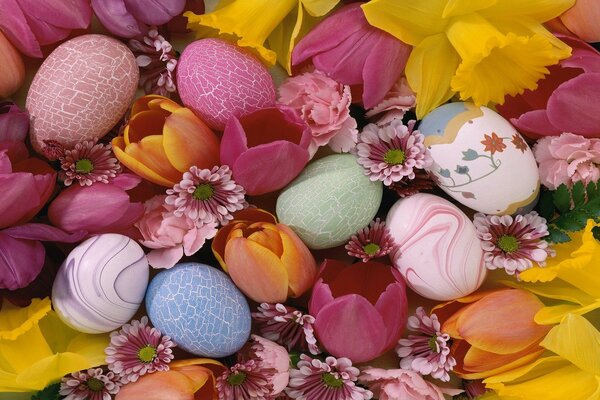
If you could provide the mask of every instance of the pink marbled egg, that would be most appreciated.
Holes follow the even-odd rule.
[[[230,42],[216,39],[202,39],[192,43],[185,48],[179,60],[177,68],[177,85],[180,96],[185,106],[191,109],[213,129],[222,130],[231,116],[239,117],[260,109],[273,106],[276,100],[275,87],[272,78],[263,64],[245,51]]]
[[[27,95],[26,108],[30,115],[31,126],[30,135],[32,145],[37,152],[41,152],[44,140],[55,140],[66,146],[72,146],[78,142],[102,137],[110,131],[127,110],[135,94],[139,79],[139,72],[133,53],[120,41],[103,35],[91,34],[77,37],[62,44],[53,51],[43,63],[34,78]]]

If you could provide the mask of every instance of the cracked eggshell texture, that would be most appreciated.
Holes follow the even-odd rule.
[[[276,99],[275,87],[271,76],[265,66],[251,55],[237,46],[227,41],[216,39],[201,39],[193,42],[186,47],[178,61],[177,70],[177,87],[182,102],[213,129],[222,131],[231,116],[240,117],[260,109],[274,106]]]
[[[325,157],[309,164],[302,173],[283,190],[277,199],[276,212],[280,222],[289,226],[304,242],[310,249],[323,249],[335,247],[345,243],[360,229],[368,225],[376,214],[381,202],[383,193],[382,182],[373,182],[364,174],[364,170],[357,162],[357,157],[350,154],[338,154]]]
[[[43,140],[55,140],[68,147],[74,146],[77,142],[99,138],[107,134],[119,121],[128,108],[135,94],[139,79],[139,72],[133,53],[120,41],[103,35],[91,34],[77,37],[60,45],[47,57],[34,77],[27,95],[26,108],[30,115],[30,135],[32,146],[40,154],[43,147]]]
[[[180,348],[195,355],[218,358],[228,356],[239,350],[249,338],[251,326],[250,310],[246,299],[226,274],[210,266],[199,263],[180,263],[170,269],[162,271],[152,279],[146,294],[146,308],[152,324],[164,334],[170,336]]]
[[[131,320],[143,301],[149,278],[149,269],[147,260],[143,250],[135,241],[126,236],[118,234],[102,234],[88,239],[73,249],[61,266],[53,285],[52,296],[53,307],[63,322],[76,330],[87,333],[102,333],[114,330]]]
[[[463,212],[450,202],[437,196],[426,194],[417,194],[397,201],[388,212],[386,223],[400,250],[391,256],[394,265],[401,273],[412,290],[424,297],[440,301],[452,300],[468,295],[478,289],[485,279],[487,271],[484,265],[483,252],[473,223]]]

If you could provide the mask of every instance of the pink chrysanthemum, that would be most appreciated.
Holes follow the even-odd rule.
[[[349,255],[357,258],[361,258],[364,263],[374,258],[382,257],[398,249],[398,247],[385,223],[378,218],[366,227],[357,232],[357,234],[352,236],[349,242],[345,247]]]
[[[272,400],[271,394],[273,390],[272,377],[277,371],[272,368],[264,368],[258,360],[248,360],[244,362],[236,364],[217,378],[216,384],[219,400]]]
[[[167,190],[166,204],[175,206],[174,214],[179,217],[185,214],[192,220],[207,223],[217,221],[221,224],[225,224],[233,218],[232,213],[247,207],[248,205],[244,198],[245,190],[232,179],[232,171],[225,165],[220,167],[216,166],[211,169],[200,169],[193,165],[188,172],[184,172],[182,180],[171,189]]]
[[[111,372],[104,373],[101,368],[93,368],[86,371],[81,371],[75,372],[62,378],[60,386],[59,395],[64,396],[64,400],[111,400],[113,395],[118,393],[122,384],[118,376]]]
[[[110,345],[105,349],[106,361],[109,369],[123,378],[124,382],[135,382],[140,376],[157,371],[165,371],[169,369],[168,363],[173,359],[172,348],[176,346],[169,336],[163,336],[160,331],[153,327],[148,326],[148,319],[145,315],[140,321],[135,320],[123,326],[119,332],[112,332]]]
[[[527,214],[514,217],[508,215],[500,216],[491,216],[478,213],[474,215],[474,223],[484,251],[484,258],[486,267],[491,270],[502,268],[510,275],[517,274],[532,267],[534,262],[541,266],[545,265],[546,258],[556,254],[542,238],[548,235],[546,220],[533,211]]]
[[[415,121],[411,121],[405,126],[400,119],[395,119],[388,125],[381,127],[374,124],[367,125],[359,136],[357,147],[358,161],[365,171],[365,175],[369,176],[370,180],[375,181],[379,180],[388,186],[406,177],[413,180],[415,176],[414,169],[424,169],[432,164],[432,159],[424,144],[424,136],[417,130],[413,130]]]
[[[55,140],[43,140],[44,145],[42,149],[42,152],[47,159],[51,161],[59,160],[60,158],[64,156],[64,152],[65,150],[63,146],[59,142]]]
[[[284,346],[290,351],[296,347],[302,350],[307,350],[316,355],[320,353],[320,350],[316,343],[313,326],[315,318],[308,314],[304,314],[300,311],[292,307],[284,305],[280,303],[274,304],[262,303],[258,308],[258,312],[252,313],[252,315],[262,336]]]
[[[436,314],[427,315],[422,307],[418,307],[414,316],[409,317],[407,325],[409,330],[420,333],[420,335],[409,335],[407,339],[401,339],[396,350],[397,353],[402,359],[399,366],[403,369],[410,370],[420,373],[422,375],[430,375],[435,378],[444,381],[449,381],[450,378],[448,372],[452,370],[456,364],[456,360],[450,355],[450,338],[449,334],[441,332],[441,326]]]
[[[367,400],[373,398],[373,393],[355,384],[360,373],[358,368],[352,366],[351,360],[347,358],[337,358],[330,356],[323,361],[301,354],[296,369],[290,369],[290,381],[286,390],[287,395],[294,399],[299,400]]]
[[[113,155],[111,145],[96,143],[96,141],[85,141],[77,143],[73,149],[65,149],[63,155],[59,159],[61,163],[62,172],[61,174],[64,180],[64,184],[68,186],[77,180],[81,186],[90,186],[95,182],[99,182],[108,183],[109,178],[114,178],[121,170],[121,166],[119,162]]]

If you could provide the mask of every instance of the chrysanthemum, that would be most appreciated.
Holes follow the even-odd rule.
[[[315,318],[308,314],[304,314],[300,311],[292,307],[284,305],[280,303],[274,304],[262,303],[258,308],[258,312],[252,313],[252,316],[262,336],[286,347],[289,351],[297,347],[303,350],[308,350],[313,354],[319,354],[320,351],[316,343],[313,326]]]
[[[397,182],[392,183],[389,187],[391,190],[395,191],[398,196],[402,198],[410,196],[421,192],[422,191],[429,190],[435,187],[435,183],[429,175],[423,170],[415,170],[415,175],[414,179],[410,179],[406,177]]]
[[[48,160],[53,161],[58,160],[64,156],[65,149],[58,141],[54,140],[43,140],[44,145],[42,148],[42,153]]]
[[[114,156],[111,149],[111,145],[96,143],[96,141],[85,141],[77,143],[73,149],[65,149],[63,154],[59,159],[61,163],[62,173],[64,179],[64,183],[67,187],[77,180],[81,186],[89,186],[96,182],[108,183],[109,178],[113,178],[122,170],[119,162]]]
[[[357,258],[361,258],[364,263],[373,258],[382,257],[396,250],[398,247],[385,223],[378,218],[371,222],[368,226],[358,231],[357,234],[353,235],[348,243],[345,247],[349,255]]]
[[[450,355],[450,338],[449,334],[441,332],[441,324],[435,314],[427,315],[422,307],[418,307],[414,316],[409,317],[407,326],[409,330],[420,333],[417,335],[409,335],[407,339],[401,339],[396,350],[397,353],[402,359],[400,363],[401,368],[414,371],[424,375],[430,375],[435,378],[444,381],[449,381],[450,378],[448,372],[452,370],[456,364],[456,360]]]
[[[432,159],[424,145],[424,136],[417,130],[413,130],[415,121],[410,121],[406,127],[401,120],[397,119],[382,128],[374,124],[367,125],[359,136],[357,147],[358,161],[363,167],[367,176],[373,181],[379,180],[388,186],[405,178],[414,179],[415,175],[414,169],[423,169],[431,165]]]
[[[259,361],[253,360],[249,360],[242,363],[236,364],[222,374],[217,380],[216,384],[219,400],[271,400],[273,387],[271,376],[277,372],[272,368],[264,368]]]
[[[159,330],[148,326],[148,319],[145,315],[140,321],[135,320],[123,326],[119,332],[112,332],[110,345],[105,349],[107,365],[110,370],[122,377],[125,382],[135,382],[140,376],[157,371],[165,371],[169,369],[168,363],[173,359],[172,348],[176,346],[169,336],[163,336]]]
[[[60,386],[59,395],[64,396],[64,400],[111,400],[113,395],[118,393],[122,384],[117,376],[112,372],[104,373],[101,368],[92,368],[85,371],[81,371],[75,372],[62,378]]]
[[[188,172],[184,172],[182,180],[171,189],[166,190],[168,195],[165,200],[167,204],[175,206],[174,214],[179,217],[185,214],[192,220],[207,223],[215,220],[224,225],[233,218],[231,213],[248,207],[244,197],[246,191],[232,179],[232,173],[228,166],[216,166],[211,169],[200,169],[193,165]]]
[[[520,273],[532,267],[534,262],[543,267],[548,256],[554,256],[554,252],[543,238],[548,235],[548,231],[545,218],[539,216],[537,212],[533,211],[527,214],[514,217],[508,215],[500,216],[491,216],[480,213],[475,214],[473,221],[478,235],[482,242],[485,264],[488,269],[504,268],[507,273],[511,275]]]
[[[296,368],[290,370],[290,381],[286,390],[287,395],[294,399],[301,400],[365,400],[370,399],[374,396],[372,392],[361,387],[355,386],[359,373],[358,368],[352,366],[352,362],[347,358],[337,358],[330,356],[323,361],[302,354]]]

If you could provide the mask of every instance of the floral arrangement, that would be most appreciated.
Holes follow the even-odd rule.
[[[434,400],[455,399],[510,400],[591,400],[600,398],[600,279],[597,270],[600,253],[600,4],[595,0],[377,0],[363,1],[329,0],[0,0],[0,192],[0,399],[64,400]]]

